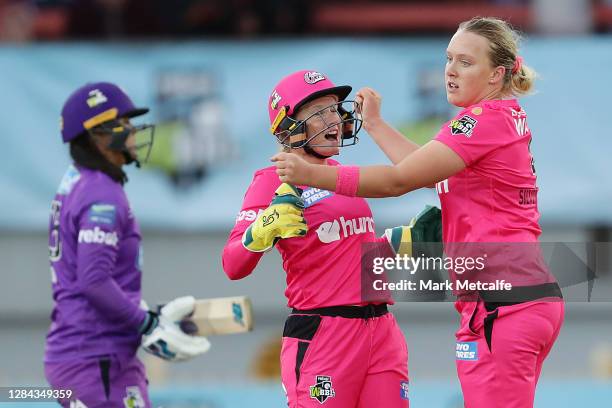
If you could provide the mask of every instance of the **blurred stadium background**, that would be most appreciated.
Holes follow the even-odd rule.
[[[267,254],[252,277],[231,283],[221,270],[220,253],[255,169],[267,166],[276,146],[268,131],[266,103],[273,86],[282,76],[299,69],[314,69],[328,74],[336,83],[373,87],[383,94],[383,116],[418,141],[425,142],[454,111],[446,102],[443,85],[444,49],[458,22],[479,14],[503,17],[529,34],[521,54],[541,75],[536,96],[524,99],[534,139],[532,144],[540,186],[539,203],[546,242],[603,242],[597,255],[597,274],[592,303],[580,302],[588,289],[586,284],[567,288],[577,295],[568,304],[565,328],[544,367],[536,407],[610,407],[612,399],[612,301],[610,236],[612,229],[612,143],[610,107],[612,52],[612,1],[566,0],[377,1],[295,0],[0,0],[0,142],[4,150],[0,165],[0,259],[3,267],[0,288],[0,386],[45,386],[42,368],[43,347],[51,306],[46,230],[49,203],[69,161],[66,148],[60,142],[58,123],[61,106],[71,91],[88,81],[107,80],[120,84],[137,103],[153,108],[146,120],[158,123],[152,162],[142,170],[129,169],[128,194],[144,233],[144,297],[152,304],[184,294],[209,297],[243,294],[253,297],[257,328],[247,335],[212,338],[212,351],[186,364],[169,364],[146,357],[154,406],[216,408],[285,406],[278,365],[279,339],[287,309],[283,294],[284,276],[277,253]],[[451,303],[400,303],[394,309],[409,344],[412,407],[453,408],[463,406],[454,367],[454,334],[458,318]],[[407,222],[425,203],[438,203],[433,191],[419,191],[397,199],[370,200],[378,229]],[[383,163],[387,161],[363,131],[359,144],[342,152],[341,161],[356,164]]]

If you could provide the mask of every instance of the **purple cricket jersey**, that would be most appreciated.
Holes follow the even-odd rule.
[[[112,354],[117,355],[134,356],[140,343],[139,326],[145,318],[145,312],[138,307],[141,299],[141,269],[140,230],[131,210],[122,186],[102,172],[71,165],[64,176],[52,204],[49,228],[49,243],[54,307],[51,317],[52,322],[47,336],[45,362],[79,359]]]

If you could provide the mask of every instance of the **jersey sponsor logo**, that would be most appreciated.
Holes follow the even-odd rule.
[[[145,402],[138,386],[127,386],[126,389],[126,396],[123,400],[125,408],[146,408]]]
[[[309,187],[303,191],[301,196],[304,201],[305,209],[324,199],[331,197],[333,193],[327,190],[323,190],[316,188]]]
[[[68,168],[61,181],[56,194],[65,195],[69,194],[72,189],[81,176],[80,172],[72,164]]]
[[[316,232],[320,241],[324,243],[329,243],[340,240],[340,225],[338,220],[334,220],[330,222],[324,222],[317,228]]]
[[[91,108],[93,108],[101,104],[102,103],[107,102],[107,98],[99,89],[95,89],[89,92],[88,97],[86,101],[87,105]]]
[[[240,211],[236,218],[236,223],[237,223],[244,220],[252,222],[253,221],[265,210],[261,209],[258,211],[250,210],[244,211]]]
[[[409,381],[400,381],[400,396],[402,399],[409,400]]]
[[[342,238],[346,238],[353,235],[362,234],[369,232],[374,233],[374,220],[370,217],[360,217],[347,220],[340,216],[340,219],[322,223],[317,229],[316,232],[320,241],[324,243],[329,243],[337,241]]]
[[[449,193],[449,183],[448,179],[446,179],[435,184],[438,195],[439,194]]]
[[[322,404],[329,398],[335,397],[335,391],[332,384],[332,380],[330,376],[321,375],[317,375],[315,380],[315,384],[309,387],[310,391],[310,398],[315,399],[321,404]]]
[[[91,206],[89,210],[88,217],[89,221],[96,223],[100,223],[110,225],[114,225],[116,216],[116,208],[113,204],[108,204],[98,203]]]
[[[477,342],[456,342],[456,359],[466,361],[478,361],[478,346]]]
[[[458,119],[453,119],[448,126],[450,128],[453,135],[463,135],[469,138],[472,134],[477,124],[477,120],[468,115],[465,115]]]
[[[325,79],[324,75],[318,72],[314,71],[309,71],[304,74],[304,79],[306,83],[310,84],[314,84]]]
[[[111,232],[107,232],[102,230],[97,226],[93,229],[84,229],[79,231],[78,239],[78,243],[92,244],[102,244],[110,246],[117,247],[119,239],[117,234],[115,231]]]
[[[278,94],[279,93],[275,90],[274,90],[271,96],[271,101],[270,105],[272,109],[277,109],[279,101],[283,98]]]

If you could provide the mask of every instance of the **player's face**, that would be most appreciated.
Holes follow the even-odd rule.
[[[132,131],[126,140],[125,145],[127,149],[134,158],[136,158],[136,138],[135,136],[136,132]],[[121,118],[120,121],[122,125],[128,128],[133,128],[133,127],[128,118]]]
[[[313,150],[318,153],[325,156],[335,155],[339,153],[339,147],[341,140],[342,119],[337,109],[338,98],[334,95],[327,95],[315,99],[309,102],[300,108],[296,115],[296,120],[303,120],[308,119],[306,123],[307,139],[316,135],[309,143]]]
[[[500,92],[502,83],[499,74],[503,77],[504,67],[492,67],[489,55],[489,42],[485,37],[459,29],[452,38],[447,49],[447,59],[445,71],[445,80],[447,99],[451,104],[460,107],[466,107],[480,102],[486,99],[492,99]]]
[[[111,133],[97,133],[94,138],[104,156],[112,163],[120,167],[126,164],[126,160],[123,152],[117,150],[110,147],[113,140]],[[125,145],[128,151],[135,159],[137,158],[136,151],[136,132],[134,129],[130,134],[126,140]],[[119,118],[119,123],[127,128],[133,128],[128,118]]]
[[[121,153],[114,149],[110,148],[112,141],[112,137],[110,133],[102,132],[96,132],[93,137],[93,139],[100,151],[105,157],[108,161],[117,166],[120,167],[125,164],[125,159]]]

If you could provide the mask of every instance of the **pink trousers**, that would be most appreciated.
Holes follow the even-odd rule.
[[[288,317],[283,336],[281,356],[282,380],[290,408],[320,407],[337,408],[409,408],[408,383],[408,352],[405,339],[392,314],[387,313],[379,317],[361,318],[334,317],[322,315],[293,314]]]
[[[542,366],[560,332],[564,317],[564,303],[562,299],[548,299],[528,302],[507,306],[489,307],[481,300],[477,302],[457,302],[455,306],[461,315],[461,325],[456,334],[456,366],[464,397],[465,408],[533,408],[535,391]]]

